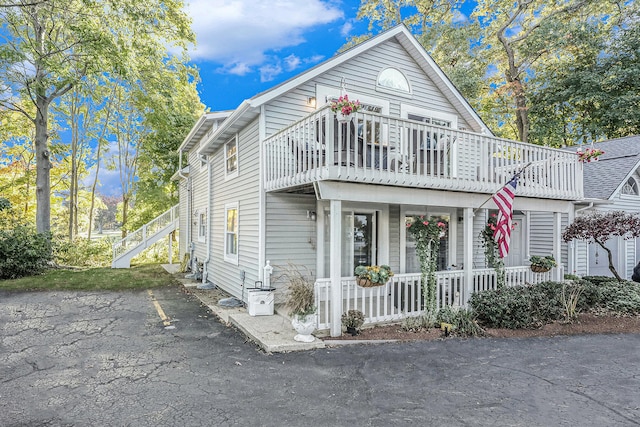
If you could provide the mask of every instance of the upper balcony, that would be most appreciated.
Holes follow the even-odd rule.
[[[267,191],[281,191],[298,190],[323,180],[342,181],[419,188],[494,194],[516,173],[522,170],[518,186],[518,196],[569,200],[582,199],[582,166],[575,153],[409,120],[366,112],[357,112],[349,123],[339,123],[329,108],[323,108],[269,137],[265,143],[265,187]]]

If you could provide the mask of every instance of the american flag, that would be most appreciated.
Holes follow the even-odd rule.
[[[493,196],[493,200],[496,204],[499,210],[496,227],[493,236],[498,245],[500,259],[503,258],[508,254],[512,227],[513,205],[518,178],[520,174],[516,174],[510,181]]]

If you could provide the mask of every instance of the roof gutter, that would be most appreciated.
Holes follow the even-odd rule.
[[[196,153],[199,155],[206,155],[211,154],[211,147],[214,141],[218,139],[219,135],[224,134],[227,130],[228,132],[235,123],[247,112],[254,107],[253,103],[249,100],[244,100],[233,113],[229,116],[223,122],[210,137],[201,149]]]

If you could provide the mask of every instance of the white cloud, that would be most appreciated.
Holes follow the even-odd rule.
[[[287,71],[292,71],[298,68],[302,62],[300,58],[297,56],[293,54],[292,54],[284,58],[285,66],[285,67]]]
[[[340,32],[343,37],[345,37],[349,36],[353,28],[353,24],[351,20],[346,22],[345,23],[342,27]]]
[[[336,21],[344,16],[343,12],[331,2],[324,0],[192,0],[188,6],[188,11],[193,19],[193,28],[197,38],[197,46],[190,52],[193,60],[206,60],[224,64],[220,71],[242,75],[247,73],[253,68],[258,68],[270,59],[264,52],[298,45],[304,42],[304,32],[312,27]],[[278,68],[283,69],[280,64],[263,66],[260,70],[265,77],[271,76]],[[299,65],[285,61],[285,68],[295,67]]]
[[[278,64],[266,64],[260,68],[260,78],[261,82],[267,82],[272,80],[278,75],[282,72],[282,67]]]

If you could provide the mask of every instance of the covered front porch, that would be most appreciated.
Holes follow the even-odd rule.
[[[447,192],[434,190],[406,189],[400,192],[389,187],[339,183],[320,183],[316,186],[317,196],[317,219],[316,224],[317,258],[315,287],[319,329],[328,329],[333,337],[341,334],[341,315],[348,310],[357,309],[365,314],[366,324],[385,323],[423,314],[424,306],[419,264],[415,252],[415,244],[405,229],[414,216],[419,215],[445,222],[447,231],[441,240],[437,277],[437,307],[449,305],[465,307],[472,293],[497,288],[496,271],[487,266],[479,234],[496,207],[489,197],[480,194]],[[506,287],[552,280],[562,280],[568,257],[560,241],[562,221],[573,215],[573,206],[570,201],[533,199],[525,197],[516,197],[514,208],[517,227],[512,234],[512,251],[506,261]],[[386,285],[375,288],[361,288],[355,284],[354,267],[358,265],[382,265],[390,265],[395,274]],[[560,265],[546,273],[533,273],[528,262],[530,255],[553,255]]]

